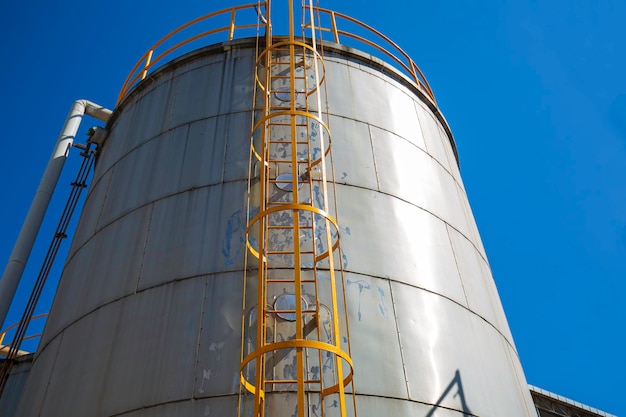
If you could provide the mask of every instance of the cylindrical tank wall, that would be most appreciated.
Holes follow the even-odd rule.
[[[254,42],[244,40],[206,48],[168,64],[140,84],[120,105],[109,124],[110,134],[101,154],[42,341],[17,416],[236,416],[238,399],[243,286],[245,215],[254,77]],[[325,60],[339,215],[359,416],[535,416],[534,408],[464,190],[449,137],[437,116],[398,75],[361,55],[328,47]]]

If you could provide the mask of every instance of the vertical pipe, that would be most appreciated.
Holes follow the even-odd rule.
[[[19,234],[0,281],[0,325],[4,323],[7,314],[14,297],[22,275],[53,193],[59,178],[70,148],[80,125],[81,119],[85,113],[102,121],[107,121],[111,113],[108,109],[85,100],[77,100],[72,105],[54,148]]]

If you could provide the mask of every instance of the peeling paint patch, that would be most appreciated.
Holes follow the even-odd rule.
[[[231,215],[227,222],[225,235],[222,241],[222,253],[225,259],[225,265],[232,265],[239,256],[244,243],[244,238],[241,233],[244,224],[242,211],[238,210]],[[236,243],[237,244],[233,245],[233,237]]]
[[[222,341],[223,342],[216,343],[214,342],[210,344],[208,349],[213,352],[217,352],[216,357],[217,360],[219,360],[221,355],[220,352],[220,350],[224,347],[225,343]]]
[[[216,375],[209,369],[203,369],[203,374],[202,381],[201,385],[198,390],[201,394],[205,392],[204,389],[204,385],[205,381],[209,381],[213,375],[214,376]]]
[[[359,290],[358,303],[358,321],[361,321],[362,319],[361,305],[361,301],[363,290],[367,290],[371,289],[371,287],[369,283],[363,280],[353,281],[352,281],[348,279],[347,282],[348,287],[352,285],[357,285],[357,286]]]
[[[361,303],[364,290],[372,290],[372,286],[368,282],[364,280],[359,280],[353,281],[348,279],[346,282],[348,287],[352,285],[356,285],[359,290],[358,301],[358,312],[357,314],[359,322],[362,320]],[[380,315],[385,318],[388,318],[388,310],[386,306],[385,299],[385,293],[383,289],[377,286],[375,287],[379,298],[378,307]]]
[[[376,287],[380,298],[379,309],[380,312],[383,317],[388,318],[388,311],[385,305],[385,295],[384,291],[380,287]]]

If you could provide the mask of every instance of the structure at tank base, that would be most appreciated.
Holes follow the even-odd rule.
[[[11,417],[16,416],[15,411],[21,396],[22,391],[27,379],[32,365],[33,358],[33,354],[27,354],[16,359],[3,392],[0,396],[0,416],[7,417]],[[3,363],[4,359],[0,359],[0,367]]]
[[[616,417],[616,416],[559,395],[531,385],[529,385],[531,395],[539,417]]]
[[[246,232],[256,213],[249,201],[266,162],[252,158],[250,145],[256,106],[259,39],[239,39],[199,49],[163,65],[125,93],[107,124],[108,131],[41,343],[15,416],[112,416],[237,415],[242,405],[242,360],[251,339],[245,333],[257,321],[254,306],[243,304],[244,294],[257,293],[256,280],[244,281],[244,272],[253,273],[264,264],[250,262],[249,247],[258,248]],[[333,353],[349,352],[354,369],[354,384],[345,383],[346,394],[355,394],[358,416],[532,416],[536,414],[461,180],[452,136],[428,89],[375,57],[335,43],[322,43],[326,91],[315,93],[328,111],[323,120],[332,133],[332,157],[334,173],[329,182],[336,190],[328,211],[338,210],[337,230],[329,234],[342,242],[338,260],[345,284],[338,289],[350,327]],[[273,391],[273,411],[286,415],[339,416],[338,403],[317,401],[306,381],[307,407],[299,408],[292,382],[303,363],[314,379],[329,366],[324,356],[314,361],[288,353],[265,358],[272,380],[286,385]],[[292,292],[274,284],[259,300],[277,311],[271,323],[286,323],[304,305],[316,305],[316,328],[323,329],[322,300],[294,297]],[[314,257],[309,269],[318,269],[315,283],[323,290],[330,285],[329,268]],[[292,193],[276,177],[271,193]],[[302,68],[308,68],[307,58],[294,55]],[[346,414],[355,413],[348,401]],[[272,343],[281,341],[277,331]]]

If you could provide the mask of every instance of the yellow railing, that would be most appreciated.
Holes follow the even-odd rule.
[[[341,35],[360,42],[373,48],[392,60],[392,64],[410,76],[413,81],[435,102],[435,98],[431,88],[423,73],[407,53],[388,37],[372,27],[358,20],[344,14],[327,9],[315,7],[314,9],[318,14],[318,18],[321,22],[316,25],[316,30],[332,34],[334,42],[338,44],[344,43],[340,36]],[[374,34],[377,39],[373,41],[365,37],[340,28],[343,24],[342,20],[354,24],[358,28],[364,29],[367,34]],[[328,27],[323,26],[325,23],[321,16],[326,16]],[[386,48],[380,45],[381,42],[389,46]]]
[[[6,335],[21,324],[21,321],[10,326],[6,329],[0,333],[0,357],[6,357],[8,354],[10,345],[14,342],[12,341],[5,343],[4,340]],[[41,337],[41,332],[36,334],[30,335],[25,336],[22,341],[24,341],[39,338]],[[47,313],[34,316],[30,320],[30,322],[39,319],[47,317],[49,315]],[[31,352],[23,351],[18,351],[17,356],[20,356]]]
[[[117,104],[125,97],[132,88],[142,80],[166,58],[173,59],[181,55],[183,47],[195,41],[223,32],[228,33],[224,40],[233,40],[237,30],[254,29],[266,25],[260,21],[265,18],[257,11],[257,4],[247,4],[214,12],[197,18],[176,29],[157,42],[141,56],[127,77],[118,96]],[[388,62],[406,75],[435,103],[435,98],[431,88],[423,73],[407,53],[389,38],[370,26],[344,14],[321,8],[314,8],[318,22],[313,25],[321,34],[330,34],[331,42],[353,46],[349,41],[356,41],[371,48],[373,52],[381,54],[380,58]],[[199,24],[209,20],[217,20],[226,17],[227,24],[216,23],[216,27],[205,31],[199,30]],[[165,46],[169,41],[174,42],[173,37],[188,29],[191,35],[171,46]],[[356,31],[363,31],[362,35],[348,30],[343,26],[354,25]],[[302,24],[305,28],[310,27],[311,22]],[[373,35],[372,40],[368,39]]]
[[[141,57],[135,65],[126,79],[118,96],[118,103],[123,99],[131,88],[146,77],[148,73],[161,61],[166,57],[175,58],[174,52],[186,45],[192,42],[205,37],[222,32],[228,32],[227,40],[233,40],[236,29],[248,29],[257,28],[258,22],[236,25],[237,12],[244,10],[256,10],[257,4],[247,4],[214,12],[197,18],[183,25],[171,32],[156,43],[147,51]],[[194,34],[159,53],[154,55],[158,48],[163,48],[165,43],[181,32],[204,21],[230,14],[229,24],[216,27],[210,30]]]

